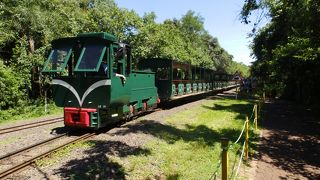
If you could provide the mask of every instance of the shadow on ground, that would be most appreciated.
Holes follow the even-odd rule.
[[[310,179],[320,179],[320,138],[319,134],[320,130],[320,125],[317,121],[317,117],[313,115],[313,113],[307,109],[295,104],[291,104],[284,101],[277,101],[265,104],[265,108],[263,126],[265,128],[264,135],[261,141],[261,145],[259,147],[259,152],[258,159],[261,159],[261,155],[267,155],[269,158],[267,163],[271,163],[278,168],[285,170],[293,174],[299,174]],[[293,178],[291,177],[279,177],[282,178]]]
[[[110,160],[106,155],[113,155],[119,157],[126,157],[130,155],[143,155],[147,156],[150,154],[150,150],[138,147],[133,147],[119,141],[91,141],[95,146],[85,151],[85,157],[81,159],[75,159],[68,162],[56,171],[55,173],[67,179],[125,179],[126,173],[125,169],[119,164]],[[112,134],[119,136],[134,133],[141,133],[148,134],[163,140],[170,144],[172,144],[179,140],[182,140],[188,142],[195,142],[200,144],[205,144],[209,146],[214,146],[216,142],[220,142],[221,137],[228,137],[231,139],[236,139],[240,133],[240,130],[230,129],[222,129],[218,131],[215,131],[203,125],[197,126],[191,126],[187,125],[184,129],[179,129],[175,127],[157,122],[153,120],[143,120],[136,123],[123,125],[119,130]],[[178,174],[164,176],[167,179],[174,179],[180,176]],[[153,177],[157,179],[157,176]]]
[[[204,125],[194,126],[187,125],[182,129],[169,125],[160,123],[156,121],[152,120],[143,120],[139,122],[134,124],[124,125],[122,130],[115,132],[114,135],[124,135],[132,133],[142,133],[151,135],[158,138],[166,141],[167,143],[172,144],[179,140],[182,140],[186,142],[193,142],[204,143],[209,146],[213,146],[216,142],[220,142],[222,137],[227,137],[231,140],[235,140],[240,135],[240,130],[229,128],[223,129],[219,129],[219,131],[213,130]]]
[[[248,115],[249,121],[250,119],[250,118],[253,114],[253,109],[254,105],[252,104],[251,106],[248,104],[239,104],[225,105],[213,104],[212,106],[202,105],[202,107],[211,110],[215,110],[219,111],[219,110],[223,111],[234,112],[238,114],[236,117],[237,119],[241,119],[245,120],[246,114]],[[232,93],[231,93],[224,95],[225,94],[220,94],[217,96],[211,97],[208,99],[213,99],[213,100],[217,99],[221,97],[223,99],[234,99],[234,94]],[[255,103],[253,101],[252,99],[252,103]]]
[[[89,141],[95,144],[93,148],[85,151],[86,158],[80,159],[76,159],[70,161],[55,172],[64,178],[69,179],[125,179],[126,174],[123,167],[119,164],[110,160],[106,155],[106,154],[110,155],[114,155],[120,157],[125,157],[129,155],[137,155],[141,154],[146,155],[150,154],[149,150],[136,147],[129,146],[123,142],[117,141]]]
[[[220,105],[216,104],[212,106],[202,105],[202,107],[211,110],[220,110],[225,111],[234,112],[238,114],[235,118],[238,119],[243,119],[241,120],[245,121],[246,113],[247,113],[249,119],[251,117],[253,108],[253,104],[252,106],[250,106],[247,104],[241,104],[225,105]]]

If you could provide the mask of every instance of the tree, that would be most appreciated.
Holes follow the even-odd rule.
[[[1,90],[0,97],[0,110],[2,109],[6,109],[14,107],[21,102],[25,95],[23,92],[19,90],[20,86],[22,86],[18,83],[20,83],[18,79],[15,78],[16,74],[12,69],[5,66],[1,60],[0,61],[0,92]]]
[[[30,99],[35,99],[43,96],[44,89],[43,86],[47,83],[46,79],[41,76],[41,67],[48,55],[51,41],[56,38],[75,36],[79,33],[88,32],[108,32],[117,36],[122,41],[131,44],[135,59],[153,57],[174,59],[180,61],[218,70],[222,72],[229,72],[235,70],[236,65],[232,60],[232,56],[227,53],[219,44],[216,38],[212,37],[204,28],[204,19],[198,14],[192,11],[188,11],[181,19],[169,19],[161,23],[155,23],[156,13],[147,13],[143,17],[139,17],[136,12],[117,7],[116,3],[112,0],[71,0],[67,1],[47,0],[2,0],[0,3],[0,55],[1,69],[8,69],[1,76],[4,88],[7,84],[13,84],[12,90],[3,89],[7,94],[12,91],[12,97],[20,97],[21,94],[28,94]],[[18,102],[12,98],[12,104],[8,104],[6,99],[0,106],[0,108],[6,108],[16,106]],[[13,81],[11,77],[15,78]]]
[[[259,77],[264,86],[276,94],[288,99],[294,99],[306,103],[315,103],[314,99],[319,99],[320,97],[317,92],[320,90],[319,84],[320,54],[320,24],[318,23],[320,19],[320,2],[313,0],[294,0],[296,1],[284,0],[279,1],[273,0],[265,0],[261,1],[251,0],[247,0],[243,6],[242,17],[245,23],[249,23],[250,14],[256,10],[262,9],[267,10],[270,21],[266,26],[255,33],[252,48],[257,60],[252,67],[252,74]]]

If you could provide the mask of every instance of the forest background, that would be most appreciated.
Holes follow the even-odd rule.
[[[233,57],[219,45],[218,39],[208,33],[204,28],[204,19],[193,11],[189,11],[179,19],[168,19],[161,23],[155,22],[156,14],[152,12],[147,13],[141,18],[135,11],[117,7],[119,6],[112,0],[3,0],[0,3],[0,110],[12,109],[25,106],[29,104],[42,103],[46,92],[50,88],[48,80],[41,73],[41,68],[48,55],[50,48],[50,42],[54,39],[65,37],[75,36],[79,33],[88,32],[107,32],[117,36],[122,41],[131,45],[133,49],[133,56],[135,60],[151,57],[158,58],[166,58],[178,60],[213,69],[217,71],[233,74],[237,71],[242,72],[244,76],[248,76],[248,67],[243,64],[233,61]]]
[[[320,107],[319,103],[320,97],[320,4],[320,0],[245,0],[241,14],[242,20],[245,23],[254,25],[251,35],[253,39],[251,46],[252,52],[256,60],[251,67],[251,76],[257,77],[259,89],[265,91],[269,97],[278,97],[295,101],[302,104]],[[262,27],[260,22],[263,22],[263,19],[267,19],[268,23]]]

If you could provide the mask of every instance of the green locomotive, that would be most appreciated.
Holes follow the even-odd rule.
[[[53,98],[57,106],[64,107],[64,121],[66,126],[97,128],[105,126],[109,123],[118,121],[124,118],[128,118],[138,113],[156,106],[158,101],[157,89],[154,83],[155,74],[153,72],[132,70],[131,50],[129,46],[122,43],[118,43],[116,37],[107,33],[88,33],[80,34],[76,37],[57,39],[52,42],[52,49],[48,59],[44,64],[43,72],[47,72],[53,75],[52,85],[53,91]]]
[[[155,108],[160,100],[167,101],[186,96],[222,89],[235,84],[229,84],[229,75],[218,75],[211,70],[195,67],[188,64],[179,63],[171,60],[159,59],[154,59],[144,60],[139,63],[140,69],[150,69],[141,71],[132,69],[132,63],[131,48],[126,44],[118,42],[116,37],[107,33],[84,33],[74,37],[57,39],[52,42],[52,50],[47,60],[44,65],[42,72],[48,73],[53,77],[52,82],[53,98],[57,106],[64,107],[64,120],[65,126],[85,128],[93,128],[97,129],[105,126],[108,124],[129,118],[142,112]],[[182,75],[182,68],[186,74]]]

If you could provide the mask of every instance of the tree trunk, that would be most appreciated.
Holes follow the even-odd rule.
[[[41,82],[40,71],[38,66],[34,67],[33,66],[31,73],[32,71],[32,90],[33,98],[37,98],[42,96],[42,91]],[[32,35],[29,35],[28,38],[28,47],[29,55],[31,58],[35,51],[35,43]]]
[[[28,49],[29,47],[29,55],[35,54],[34,53],[35,50],[34,45],[34,41],[33,36],[28,36],[28,41],[29,45]]]

